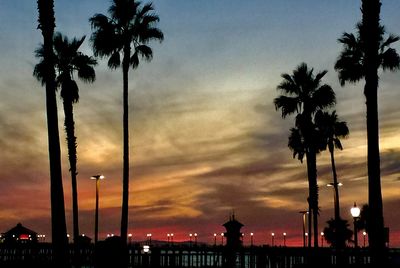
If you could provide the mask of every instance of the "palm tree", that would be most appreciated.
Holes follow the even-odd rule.
[[[39,16],[38,19],[38,28],[41,30],[43,38],[43,50],[44,60],[46,68],[44,72],[44,78],[43,82],[46,88],[46,112],[47,118],[48,140],[50,171],[51,216],[52,236],[52,241],[54,256],[55,267],[66,267],[68,262],[68,248],[66,232],[66,223],[65,216],[64,197],[62,179],[59,133],[58,128],[58,120],[56,96],[56,89],[54,63],[53,42],[53,37],[55,25],[54,4],[54,0],[38,0],[37,3]]]
[[[338,41],[343,44],[343,49],[338,58],[334,68],[338,71],[340,81],[343,87],[347,81],[353,83],[365,78],[364,94],[366,98],[367,128],[368,160],[368,173],[369,203],[371,215],[369,238],[369,243],[372,248],[381,249],[385,247],[384,234],[383,207],[382,200],[380,170],[379,135],[377,94],[379,78],[378,75],[378,69],[394,71],[400,68],[400,58],[396,50],[389,46],[399,40],[399,36],[391,35],[384,39],[385,32],[384,27],[380,25],[380,10],[381,4],[379,0],[362,0],[362,21],[357,26],[357,35],[344,33]]]
[[[309,187],[309,205],[311,209],[313,219],[314,239],[314,246],[318,248],[318,189],[317,180],[316,157],[320,146],[318,141],[319,137],[313,119],[314,116],[317,111],[331,106],[336,103],[335,94],[330,86],[326,84],[321,84],[321,80],[328,71],[323,71],[314,76],[313,69],[309,69],[305,63],[302,63],[294,70],[292,75],[286,74],[282,74],[283,81],[276,87],[284,94],[274,99],[275,108],[281,110],[283,119],[292,114],[297,114],[295,121],[296,126],[296,130],[292,130],[289,140],[289,148],[291,145],[293,135],[297,135],[297,139],[301,138],[300,146],[297,153],[301,161],[304,155],[306,156]],[[296,150],[294,155],[296,157]]]
[[[128,116],[128,77],[129,67],[136,69],[139,64],[139,57],[143,58],[148,61],[152,60],[153,54],[152,50],[147,44],[153,40],[163,41],[163,33],[156,27],[159,17],[153,13],[154,8],[151,3],[146,4],[141,7],[141,2],[134,0],[113,0],[111,5],[108,11],[109,17],[102,14],[95,14],[90,20],[93,31],[91,38],[93,48],[95,56],[104,57],[109,57],[108,61],[108,65],[111,69],[115,69],[122,64],[123,80],[123,183],[122,209],[121,218],[121,236],[123,241],[127,241],[128,219],[129,177],[129,139]]]
[[[335,110],[331,113],[325,112],[320,110],[316,113],[315,118],[315,122],[318,128],[323,140],[323,144],[324,149],[328,148],[330,154],[332,171],[333,176],[334,198],[334,204],[335,220],[340,220],[340,216],[339,187],[339,183],[337,177],[336,167],[335,163],[334,152],[335,148],[340,150],[344,150],[340,140],[340,139],[349,136],[349,130],[345,121],[339,121],[339,120]]]
[[[73,239],[76,244],[79,238],[78,202],[77,183],[77,153],[76,148],[77,146],[75,134],[75,124],[73,114],[73,104],[79,102],[79,89],[74,77],[74,73],[77,73],[78,78],[85,82],[94,82],[95,78],[95,72],[93,66],[97,64],[96,60],[78,51],[85,39],[85,36],[79,39],[74,38],[71,42],[64,36],[60,33],[56,33],[54,37],[54,50],[55,68],[57,72],[56,82],[57,87],[61,89],[61,96],[63,100],[63,105],[65,118],[64,122],[68,151],[68,156],[70,167],[72,190],[73,224]],[[38,80],[43,81],[44,77],[43,71],[45,67],[43,51],[43,46],[36,51],[36,56],[42,60],[35,67],[34,74]]]
[[[324,228],[323,233],[324,231],[324,236],[327,241],[332,247],[337,248],[345,248],[346,246],[346,241],[351,241],[351,239],[353,235],[353,231],[349,228],[349,224],[347,220],[341,219],[330,219],[328,222],[327,220],[328,226]]]

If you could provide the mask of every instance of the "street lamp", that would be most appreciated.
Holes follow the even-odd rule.
[[[367,232],[365,231],[363,231],[363,245],[364,249],[366,245],[366,238]]]
[[[168,232],[167,237],[167,241],[169,245],[170,242],[170,234]]]
[[[310,213],[306,210],[298,212],[302,214],[302,225],[303,231],[302,229],[303,243],[303,247],[306,247],[306,229],[305,231],[306,225],[306,215]]]
[[[133,243],[132,242],[132,235],[133,237],[132,233],[129,233],[128,236],[129,244]]]
[[[149,244],[151,244],[152,240],[152,235],[153,234],[149,233],[148,232],[147,237]]]
[[[221,245],[223,245],[224,241],[224,233],[221,233]]]
[[[216,239],[217,235],[218,234],[214,233],[214,246],[216,246],[216,241],[217,237]]]
[[[250,233],[251,245],[252,247],[253,245],[253,239],[254,233]]]
[[[354,205],[350,210],[352,216],[354,221],[354,245],[356,249],[358,246],[358,241],[357,228],[356,223],[357,219],[360,215],[360,209],[361,208],[357,207],[356,202],[354,202]]]
[[[286,237],[287,233],[285,231],[283,234],[283,246],[286,247]]]
[[[340,216],[339,196],[339,191],[338,187],[343,185],[343,184],[336,181],[327,184],[328,187],[333,187],[334,202],[334,206],[335,220],[339,220]]]
[[[273,231],[271,234],[272,244],[273,247],[274,245],[274,240],[275,234]]]
[[[96,199],[95,216],[95,239],[94,243],[97,244],[98,238],[98,218],[99,200],[99,181],[105,178],[103,175],[95,175],[91,177],[91,179],[96,180]]]
[[[172,233],[171,232],[170,237],[171,242],[173,245],[173,240],[174,234]]]
[[[323,247],[324,241],[324,232],[319,233],[321,234],[321,247]]]
[[[197,238],[198,234],[196,233],[194,233],[194,238],[196,246],[197,244]]]

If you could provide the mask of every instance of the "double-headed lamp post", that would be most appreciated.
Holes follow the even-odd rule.
[[[357,207],[356,202],[354,202],[354,206],[352,207],[350,211],[353,218],[354,228],[354,244],[356,249],[358,246],[358,239],[356,222],[358,217],[360,216],[360,209],[361,208]]]
[[[96,199],[95,216],[95,239],[94,243],[97,244],[98,238],[98,218],[99,200],[99,180],[101,180],[105,178],[103,175],[95,175],[91,177],[91,179],[96,180]]]

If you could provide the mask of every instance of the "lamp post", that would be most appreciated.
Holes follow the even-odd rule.
[[[128,235],[128,239],[130,245],[132,242],[132,235],[133,237],[132,233],[129,233]]]
[[[99,181],[105,178],[103,175],[95,175],[91,177],[91,179],[96,180],[96,199],[95,216],[95,239],[94,243],[97,244],[98,238],[98,218],[99,200]]]
[[[344,185],[341,183],[337,182],[337,178],[334,182],[330,183],[327,184],[328,187],[333,187],[334,203],[334,212],[335,216],[334,219],[337,220],[340,218],[340,214],[339,197],[339,191],[338,187]]]
[[[250,233],[250,243],[252,247],[253,245],[253,239],[254,233]]]
[[[283,246],[286,247],[286,237],[287,233],[285,231],[283,234]]]
[[[197,238],[198,234],[196,233],[194,233],[194,237],[195,245],[197,245]]]
[[[303,247],[306,247],[306,229],[305,231],[306,225],[306,216],[309,212],[306,210],[298,212],[302,214],[302,229],[303,243]]]
[[[364,249],[366,245],[366,235],[367,235],[366,231],[363,231],[363,245]]]
[[[153,234],[149,233],[146,235],[149,243],[151,246],[152,240],[152,235]]]
[[[168,232],[167,237],[167,242],[169,245],[170,241],[170,234]]]
[[[321,247],[323,247],[324,241],[324,232],[319,233],[321,234]]]
[[[217,243],[216,239],[217,240],[216,236],[217,238],[217,234],[215,232],[214,235],[214,246],[216,246],[216,241]]]
[[[360,215],[360,208],[357,207],[356,202],[354,202],[354,205],[350,210],[352,216],[354,221],[353,220],[354,226],[354,245],[356,249],[358,246],[358,241],[357,228],[356,223],[357,219]]]
[[[275,234],[273,231],[271,234],[272,246],[274,246],[274,242]]]
[[[174,234],[172,232],[170,235],[170,240],[173,245],[173,240]]]
[[[221,244],[223,247],[224,239],[224,233],[221,233]]]

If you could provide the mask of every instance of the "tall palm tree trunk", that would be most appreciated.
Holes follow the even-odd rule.
[[[46,109],[47,119],[49,156],[50,170],[51,212],[52,234],[52,241],[55,267],[66,267],[68,263],[68,246],[66,232],[65,212],[61,165],[60,148],[56,95],[55,71],[54,66],[53,43],[53,37],[55,25],[54,4],[53,0],[38,0],[39,22],[39,28],[41,29],[43,37],[44,59],[46,63],[46,73],[45,77],[46,89]]]
[[[307,160],[307,167],[309,182],[309,194],[310,204],[312,216],[313,232],[314,234],[313,239],[314,243],[314,247],[318,247],[318,192],[317,179],[316,158],[316,154],[315,149],[311,148],[310,147],[309,153],[308,151],[306,156]],[[309,241],[311,241],[311,232],[309,235],[310,239]],[[309,242],[309,246],[310,244],[312,242]]]
[[[68,156],[70,167],[71,180],[72,188],[72,196],[73,218],[73,235],[74,243],[77,244],[79,237],[79,227],[78,204],[77,181],[77,153],[76,146],[77,148],[75,133],[75,125],[73,117],[73,105],[72,100],[64,99],[63,103],[65,119],[64,124],[66,135],[68,151]]]
[[[129,120],[128,116],[129,112],[128,97],[128,82],[129,62],[130,48],[129,44],[125,46],[124,50],[123,67],[122,65],[123,71],[123,186],[122,201],[121,224],[121,235],[122,241],[127,242],[128,219],[129,197]]]
[[[334,211],[335,219],[337,222],[340,218],[340,215],[339,188],[338,182],[336,169],[335,162],[333,145],[329,145],[330,156],[331,160],[331,164],[333,176],[334,197]]]
[[[363,27],[360,32],[364,41],[365,57],[365,82],[364,93],[366,98],[367,118],[367,133],[368,155],[368,187],[369,193],[368,197],[371,216],[370,219],[369,244],[378,258],[372,258],[380,263],[380,251],[384,249],[385,245],[384,232],[383,207],[382,200],[380,170],[379,139],[378,108],[378,100],[377,93],[378,89],[379,45],[380,36],[379,29],[380,25],[379,21],[381,4],[379,0],[362,0],[362,9],[363,13],[362,22]]]

